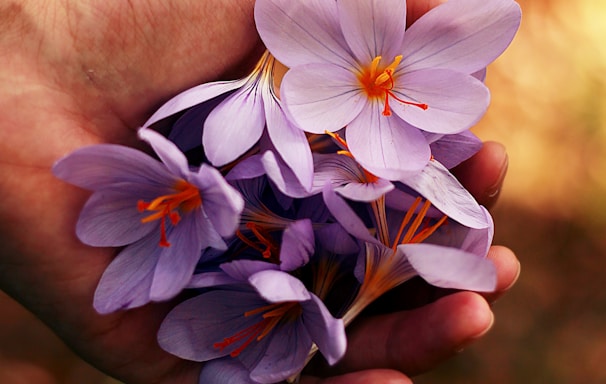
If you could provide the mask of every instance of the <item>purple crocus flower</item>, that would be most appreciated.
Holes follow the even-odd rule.
[[[250,379],[262,383],[273,383],[281,381],[302,371],[314,343],[329,363],[333,364],[344,355],[346,347],[346,338],[343,321],[332,316],[318,297],[308,291],[299,280],[285,272],[274,270],[254,272],[248,279],[249,285],[224,286],[197,296],[178,305],[168,314],[161,326],[158,335],[159,344],[169,352],[182,358],[195,361],[207,361],[229,356],[236,358],[250,371]],[[240,263],[240,269],[247,265]]]
[[[454,134],[467,130],[484,114],[489,102],[489,92],[483,83],[471,74],[482,70],[509,46],[521,19],[519,6],[513,0],[451,0],[429,11],[405,31],[406,2],[401,0],[350,0],[295,2],[288,0],[257,0],[255,8],[255,19],[261,38],[272,54],[289,68],[282,81],[281,97],[291,117],[305,131],[315,133],[333,132],[346,127],[346,138],[354,158],[373,174],[393,180],[422,169],[430,158],[429,146],[422,131],[441,134]]]
[[[462,221],[472,223],[475,227],[470,227],[451,219],[431,204],[429,200],[408,195],[402,190],[396,189],[387,195],[396,194],[395,209],[384,206],[380,209],[373,209],[376,232],[376,238],[370,234],[365,224],[345,200],[336,194],[328,182],[323,189],[324,200],[336,220],[340,222],[348,232],[366,244],[365,251],[361,255],[357,269],[357,275],[362,285],[353,304],[344,317],[346,324],[355,318],[365,307],[384,293],[415,276],[420,276],[428,282],[438,287],[486,291],[494,290],[496,282],[496,272],[493,263],[485,258],[493,236],[493,227],[492,220],[486,209],[471,201],[467,205],[470,210],[460,209],[443,200],[437,202]],[[475,212],[476,205],[480,212]],[[478,219],[481,213],[483,220]],[[466,194],[458,194],[460,198]]]
[[[150,117],[143,127],[147,127],[164,118],[192,107],[185,115],[188,127],[183,127],[180,122],[180,136],[190,139],[193,135],[182,132],[189,130],[200,133],[205,155],[214,166],[222,166],[235,160],[244,154],[260,140],[266,128],[267,135],[280,156],[295,175],[299,183],[307,190],[311,187],[313,165],[310,148],[304,133],[287,118],[283,110],[282,104],[274,90],[275,76],[281,76],[283,66],[274,59],[269,53],[265,53],[251,74],[242,79],[230,81],[220,81],[203,84],[184,91],[168,101]],[[213,99],[219,96],[224,97],[217,105]],[[215,107],[208,113],[209,106]]]
[[[101,313],[108,313],[119,309],[137,307],[152,301],[160,301],[172,298],[184,288],[192,275],[202,250],[207,247],[226,249],[223,237],[231,236],[236,230],[244,203],[239,193],[225,181],[217,170],[205,164],[196,171],[190,170],[185,157],[172,143],[156,132],[149,130],[139,130],[139,136],[151,145],[161,161],[156,160],[140,151],[119,145],[103,144],[82,148],[59,160],[53,167],[54,174],[65,181],[94,192],[83,208],[76,226],[76,233],[84,244],[101,247],[124,247],[103,273],[95,294],[94,307]]]

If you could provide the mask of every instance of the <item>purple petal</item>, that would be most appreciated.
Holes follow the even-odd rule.
[[[511,42],[519,26],[521,18],[521,11],[519,6],[516,2],[509,0],[450,0],[429,11],[413,24],[406,32],[403,44],[404,48],[403,53],[404,58],[401,65],[407,71],[428,68],[446,68],[470,74],[480,70],[485,67],[500,55]]]
[[[342,66],[350,66],[354,61],[346,47],[347,45],[339,27],[336,2],[320,0],[308,0],[303,2],[287,0],[257,0],[255,6],[255,20],[256,26],[263,42],[268,49],[280,62],[289,67],[310,63],[329,62]]]
[[[365,99],[355,74],[350,70],[329,64],[311,64],[293,68],[286,73],[282,81],[281,90],[282,99],[288,111],[296,124],[305,131],[313,133],[323,133],[327,131],[333,132],[342,128],[354,119],[360,112],[365,104]]]
[[[383,56],[384,60],[392,60],[399,52],[404,36],[406,13],[406,2],[398,0],[351,0],[337,2],[340,25],[346,40],[358,61],[362,63],[370,63],[376,56]]]
[[[199,384],[206,384],[210,383],[215,384],[232,384],[236,383],[241,384],[259,384],[259,382],[252,380],[248,369],[237,359],[228,357],[207,361],[202,368],[199,378]]]
[[[406,175],[418,173],[430,159],[429,145],[421,132],[416,128],[409,125],[396,116],[384,116],[378,104],[374,103],[367,106],[360,114],[346,129],[346,139],[349,149],[355,158],[362,166],[375,175],[391,180],[397,180]]]
[[[361,240],[372,243],[378,243],[378,241],[370,235],[369,231],[361,220],[347,203],[335,193],[330,183],[327,183],[322,192],[324,201],[331,213],[347,232],[353,236]]]
[[[258,272],[269,270],[279,270],[279,268],[274,264],[268,262],[256,260],[250,260],[242,259],[240,260],[236,260],[226,263],[221,264],[220,268],[227,274],[232,278],[238,281],[242,282],[246,282],[250,276]]]
[[[146,128],[157,122],[169,116],[189,108],[223,94],[241,87],[246,83],[247,79],[239,79],[241,80],[216,82],[203,84],[189,89],[181,93],[169,100],[154,113],[144,124],[142,128]]]
[[[466,226],[473,228],[486,228],[489,224],[484,211],[474,198],[445,167],[435,160],[431,160],[427,165],[422,172],[412,177],[400,181],[412,188],[422,195],[443,213],[452,219]]]
[[[239,223],[240,215],[244,207],[244,201],[239,192],[226,181],[218,170],[203,163],[198,172],[194,177],[195,183],[200,189],[202,200],[203,209],[214,228],[219,234],[225,237],[231,236],[235,231]]]
[[[265,126],[264,108],[262,94],[257,88],[258,83],[253,83],[248,86],[237,91],[228,97],[211,112],[205,122],[202,137],[202,141],[205,153],[212,164],[216,166],[222,166],[238,158],[254,145],[260,138]]]
[[[315,237],[322,248],[329,252],[341,255],[353,254],[359,252],[359,247],[357,243],[343,228],[340,224],[336,223],[327,224],[315,231]]]
[[[430,69],[404,73],[397,81],[402,87],[396,88],[392,91],[404,100],[428,104],[428,109],[424,110],[418,107],[404,104],[395,100],[389,104],[393,112],[410,124],[425,131],[436,133],[451,134],[458,133],[471,127],[483,116],[490,102],[490,94],[488,89],[483,83],[472,76],[448,70],[438,69]]]
[[[190,174],[187,160],[185,156],[174,143],[173,143],[160,134],[150,129],[143,128],[138,131],[139,137],[151,145],[155,152],[161,160],[167,167],[171,173],[177,175],[186,180]]]
[[[220,286],[225,285],[233,285],[242,282],[238,280],[221,271],[222,272],[207,272],[193,275],[186,287],[187,288],[204,288]]]
[[[93,305],[97,311],[102,314],[110,313],[118,310],[139,307],[150,302],[150,289],[157,260],[161,251],[154,236],[149,236],[137,242],[130,245],[120,252],[105,270],[99,282],[95,292]]]
[[[201,233],[199,229],[200,214],[189,214],[183,216],[177,226],[167,229],[167,237],[171,245],[168,247],[163,247],[156,266],[150,293],[150,296],[153,301],[162,301],[170,299],[177,295],[188,283],[193,275],[197,263],[200,258],[202,247]]]
[[[276,328],[272,333],[271,339],[265,351],[260,360],[251,371],[250,376],[253,380],[265,383],[278,383],[301,371],[305,364],[309,352],[312,346],[312,341],[305,327],[300,320],[282,325],[280,328]]]
[[[280,253],[280,269],[284,271],[292,271],[303,266],[309,262],[310,256],[314,253],[315,245],[314,234],[311,220],[307,219],[300,219],[288,225],[283,232]]]
[[[256,273],[249,277],[249,282],[259,293],[264,299],[272,303],[292,301],[305,301],[310,299],[310,294],[300,280],[282,271],[267,270]]]
[[[339,188],[334,189],[343,196],[354,201],[371,202],[376,200],[394,188],[394,185],[390,182],[384,179],[380,179],[375,182],[367,183],[350,183]]]
[[[159,230],[158,222],[150,223],[144,223],[140,221],[150,213],[137,210],[137,204],[139,200],[146,200],[147,194],[142,186],[140,196],[135,195],[130,191],[98,191],[91,196],[81,211],[76,227],[76,234],[81,241],[86,244],[99,247],[108,246],[118,247],[130,244],[142,238],[154,230]],[[152,195],[152,199],[160,195]]]
[[[235,164],[235,165],[224,178],[229,181],[243,180],[252,179],[256,178],[265,174],[265,169],[261,160],[261,155],[252,155],[243,159]]]
[[[311,187],[313,176],[313,163],[311,150],[304,132],[292,124],[286,117],[281,105],[277,99],[271,93],[265,96],[265,110],[267,122],[267,131],[272,143],[279,154],[286,164],[293,172],[304,189],[309,190]]]
[[[398,250],[404,253],[414,269],[424,280],[437,287],[469,290],[481,292],[489,292],[494,290],[496,286],[496,268],[490,260],[453,248],[421,243],[422,244],[406,244],[398,246]]]
[[[393,185],[389,181],[382,179],[370,182],[366,182],[367,176],[352,157],[333,154],[314,154],[314,184],[311,192],[317,193],[322,190],[325,183],[330,182],[335,190],[346,198],[357,201],[374,201],[392,189]]]
[[[163,164],[142,152],[128,147],[108,144],[101,144],[78,149],[55,163],[52,170],[55,176],[74,185],[91,190],[95,190],[107,187],[112,184],[125,182],[143,184],[149,184],[172,185],[176,180],[175,176],[170,173]]]
[[[304,308],[303,315],[303,320],[312,339],[329,364],[332,365],[342,358],[346,351],[347,345],[347,339],[344,324],[342,319],[337,319],[332,316],[323,303],[318,297],[312,294],[310,301],[302,304]]]
[[[462,162],[468,159],[480,150],[482,146],[482,142],[471,131],[465,131],[459,134],[449,135],[445,135],[436,141],[430,144],[431,151],[434,158],[448,169],[451,169]]]
[[[226,290],[218,290],[205,293],[188,300],[178,305],[167,315],[158,332],[158,342],[163,349],[177,356],[188,360],[199,361],[205,361],[225,356],[238,347],[239,343],[234,343],[221,350],[212,345],[221,341],[225,338],[230,337],[239,331],[247,328],[258,322],[258,316],[243,316],[246,311],[266,306],[267,302],[261,299],[255,292]],[[254,348],[253,344],[247,348]]]
[[[277,188],[281,192],[287,196],[297,198],[307,197],[310,194],[307,189],[302,186],[293,171],[271,151],[266,151],[261,157],[261,161],[265,170],[267,175]]]

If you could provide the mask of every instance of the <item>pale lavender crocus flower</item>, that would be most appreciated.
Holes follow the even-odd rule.
[[[478,206],[482,215],[484,224],[475,229],[463,225],[433,207],[429,200],[425,200],[419,196],[413,197],[411,203],[404,203],[411,200],[401,198],[404,192],[397,190],[398,203],[402,210],[391,209],[383,205],[381,209],[373,209],[375,225],[377,233],[373,236],[353,209],[333,189],[329,182],[323,190],[323,196],[330,211],[348,232],[366,244],[365,252],[361,256],[357,270],[357,275],[362,285],[354,302],[344,317],[347,325],[368,305],[384,293],[415,276],[420,276],[431,284],[439,287],[483,291],[493,291],[496,283],[496,271],[492,262],[485,258],[493,236],[493,225],[491,217],[483,207]],[[464,221],[474,222],[479,219],[475,213],[469,218],[465,218],[464,211],[460,210],[454,213]],[[445,210],[450,211],[452,207],[447,204]]]
[[[207,361],[229,356],[236,358],[250,371],[250,379],[262,383],[276,383],[299,373],[305,364],[314,343],[330,364],[334,364],[345,354],[346,338],[343,321],[332,316],[318,297],[308,291],[300,281],[287,273],[276,270],[265,270],[252,273],[248,279],[248,285],[223,286],[211,291],[203,293],[178,305],[167,315],[158,332],[158,341],[162,348],[179,357],[195,361]],[[242,272],[247,263],[239,263],[238,274]]]
[[[334,132],[346,127],[346,137],[350,150],[359,163],[375,175],[393,180],[420,171],[430,159],[430,148],[422,131],[440,134],[453,134],[465,131],[478,121],[489,104],[489,91],[483,83],[471,75],[482,70],[508,47],[520,23],[520,7],[513,0],[451,0],[429,11],[405,31],[406,2],[401,0],[354,0],[294,2],[289,0],[257,0],[255,8],[255,19],[261,38],[272,54],[289,68],[282,81],[281,98],[294,122],[308,133]]]
[[[152,130],[140,130],[138,135],[152,146],[161,162],[140,151],[119,145],[103,144],[82,148],[59,160],[52,169],[57,177],[77,186],[94,191],[80,214],[76,228],[77,237],[85,244],[100,247],[124,247],[106,269],[95,292],[94,306],[98,312],[104,313],[141,306],[151,301],[163,301],[174,297],[185,287],[192,275],[202,250],[208,247],[226,249],[223,238],[231,236],[236,230],[244,203],[239,193],[225,181],[217,170],[205,164],[197,170],[190,170],[185,157],[173,143]]]
[[[276,150],[304,189],[310,189],[312,180],[313,166],[310,148],[304,133],[285,115],[282,104],[274,88],[276,77],[281,77],[284,69],[267,51],[259,61],[256,67],[247,77],[238,80],[210,82],[188,89],[169,100],[154,113],[142,127],[146,128],[169,116],[193,107],[186,115],[189,128],[180,126],[180,135],[191,139],[191,134],[182,132],[190,129],[195,133],[199,132],[206,157],[215,166],[220,167],[237,159],[258,143],[265,131]],[[213,99],[220,96],[225,98],[217,104]],[[209,105],[215,107],[208,113]]]

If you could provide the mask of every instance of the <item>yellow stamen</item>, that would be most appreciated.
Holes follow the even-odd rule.
[[[393,98],[403,104],[415,106],[424,110],[428,109],[428,105],[423,103],[418,103],[404,100],[399,97],[392,91],[395,85],[394,72],[402,59],[402,55],[397,55],[390,65],[382,69],[379,66],[382,57],[378,56],[374,58],[369,67],[364,69],[358,79],[364,90],[369,98],[380,98],[384,99],[384,106],[383,115],[387,116],[391,116],[391,110],[389,106],[389,97]]]

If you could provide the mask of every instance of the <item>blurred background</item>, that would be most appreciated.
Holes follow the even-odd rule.
[[[475,131],[483,140],[496,140],[506,144],[510,157],[509,174],[498,204],[493,211],[496,225],[495,243],[508,246],[516,252],[522,263],[522,275],[510,294],[495,303],[496,322],[492,331],[480,341],[434,371],[416,378],[416,383],[510,383],[591,384],[606,383],[606,160],[606,0],[518,0],[523,9],[522,27],[512,45],[489,69],[487,82],[492,91],[493,99],[489,112]],[[0,384],[29,384],[116,383],[77,358],[51,332],[24,309],[0,292]]]

